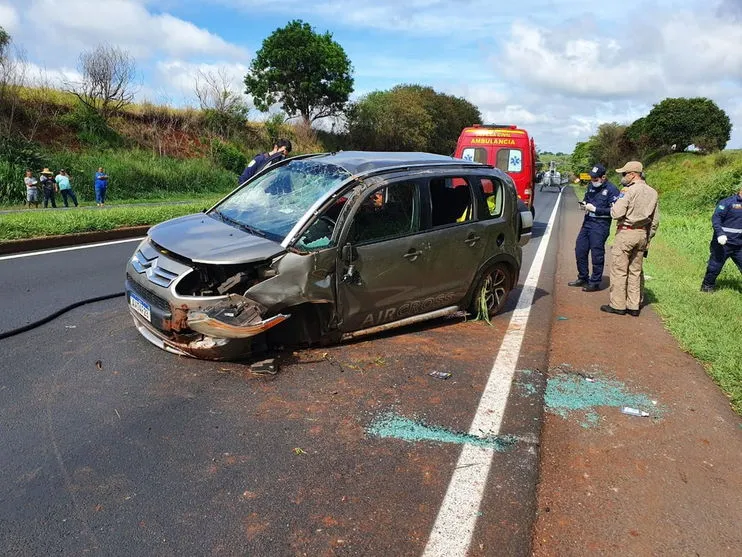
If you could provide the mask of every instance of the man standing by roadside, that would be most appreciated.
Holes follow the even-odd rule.
[[[25,173],[24,182],[26,189],[26,199],[29,209],[32,203],[35,205],[35,209],[39,207],[39,203],[38,180],[34,177],[31,169],[27,169]]]
[[[610,211],[612,218],[617,220],[617,233],[613,244],[610,274],[610,304],[599,307],[601,311],[623,315],[639,316],[640,308],[642,266],[645,252],[648,248],[649,241],[654,237],[659,224],[658,193],[642,179],[643,165],[637,161],[631,161],[615,171],[622,176],[621,183],[624,187]]]
[[[71,186],[69,174],[63,169],[61,169],[55,179],[62,197],[63,201],[65,207],[69,207],[68,198],[72,200],[75,207],[78,207],[78,202],[75,194]]]
[[[40,174],[40,180],[43,196],[43,204],[44,208],[47,208],[50,201],[52,208],[57,208],[55,198],[55,194],[58,187],[53,177],[53,173],[48,168],[44,168]]]
[[[286,139],[279,139],[274,142],[273,148],[270,152],[258,154],[247,166],[239,178],[239,185],[241,185],[258,173],[262,168],[268,165],[279,161],[286,157],[292,150],[292,145],[290,141]]]
[[[742,273],[742,182],[738,194],[732,196],[719,201],[712,217],[713,235],[710,245],[710,255],[705,276],[701,286],[701,292],[713,292],[716,280],[728,258],[732,259]]]
[[[108,182],[108,176],[105,172],[103,167],[99,167],[95,175],[95,179],[94,183],[95,193],[96,202],[97,206],[103,206],[105,202],[107,190]]]
[[[611,206],[618,198],[619,192],[615,185],[607,180],[605,167],[597,163],[590,171],[591,182],[587,189],[583,200],[580,204],[581,208],[586,212],[581,229],[576,240],[575,251],[578,274],[577,280],[569,282],[569,286],[577,287],[582,286],[583,291],[592,292],[600,290],[604,267],[605,251],[605,242],[610,234],[611,214]],[[589,274],[588,253],[592,261],[592,275]]]

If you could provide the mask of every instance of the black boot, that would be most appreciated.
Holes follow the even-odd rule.
[[[616,309],[609,305],[602,305],[601,307],[600,305],[600,310],[604,312],[620,315],[624,315],[628,312],[625,309],[621,310],[620,309]]]
[[[583,287],[582,290],[586,292],[596,292],[600,290],[600,284],[598,283],[589,283]]]
[[[587,285],[587,281],[579,278],[577,280],[569,282],[567,286],[574,287],[579,287]]]

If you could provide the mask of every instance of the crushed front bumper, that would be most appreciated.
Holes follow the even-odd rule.
[[[126,284],[126,297],[130,313],[140,334],[157,347],[171,353],[209,360],[224,360],[244,358],[252,354],[255,338],[290,316],[281,314],[265,319],[260,318],[260,307],[244,297],[232,295],[209,306],[199,309],[191,310],[186,307],[174,308],[166,301],[127,277]],[[144,305],[146,311],[136,310]]]

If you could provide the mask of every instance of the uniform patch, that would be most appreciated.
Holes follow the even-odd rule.
[[[253,158],[253,161],[252,159],[248,165],[248,168],[253,166],[257,163],[256,162]]]
[[[624,193],[620,193],[618,197],[619,198],[624,198],[625,196],[625,194]]]
[[[608,194],[607,190],[603,190],[602,193],[603,196],[607,196]]]
[[[734,209],[742,209],[742,203],[736,203],[732,205],[733,210]]]
[[[593,167],[592,169],[592,173],[596,174],[598,173],[598,169],[597,167]]]
[[[718,208],[719,211],[724,210],[725,206],[724,208],[724,205],[719,205]]]

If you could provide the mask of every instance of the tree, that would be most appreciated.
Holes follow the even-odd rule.
[[[416,85],[400,85],[393,88],[392,92],[400,92],[406,90],[419,97],[419,102],[433,120],[433,130],[425,150],[434,153],[449,155],[453,154],[459,135],[464,127],[477,123],[481,123],[481,114],[478,108],[465,99],[435,91],[432,87]]]
[[[135,60],[125,51],[117,47],[105,44],[101,44],[91,51],[83,51],[80,55],[78,63],[78,69],[82,75],[82,81],[78,83],[68,84],[68,89],[87,107],[98,112],[105,118],[120,110],[132,102],[134,97],[134,82],[136,75],[136,67]]]
[[[22,110],[22,105],[19,92],[26,83],[26,77],[27,66],[23,51],[13,47],[12,37],[0,26],[0,135],[10,137],[15,134],[14,125],[16,114]]]
[[[215,72],[198,70],[195,81],[194,90],[206,120],[213,131],[225,137],[229,137],[233,131],[237,131],[248,117],[249,109],[241,94],[234,90],[230,78],[224,68],[220,68]]]
[[[570,159],[571,166],[574,173],[578,174],[582,172],[587,172],[590,167],[597,162],[597,146],[593,136],[587,141],[577,143]]]
[[[660,147],[673,148],[677,151],[685,151],[691,144],[706,152],[724,149],[730,138],[732,126],[728,115],[710,99],[701,97],[693,98],[668,98],[655,105],[643,121],[642,127],[653,145]]]
[[[394,89],[390,91],[376,91],[367,95],[352,105],[347,114],[349,139],[354,148],[366,150],[393,151],[426,151],[435,126],[432,118],[421,103],[419,95],[408,89]]]
[[[351,142],[355,148],[385,150],[418,150],[450,155],[454,151],[457,140],[463,128],[474,123],[482,123],[479,109],[465,99],[437,92],[430,87],[415,85],[399,85],[387,91],[376,91],[366,96],[353,105],[347,114],[348,130]]]
[[[343,48],[333,40],[331,33],[316,34],[310,25],[299,20],[294,20],[285,27],[278,29],[266,38],[251,63],[249,73],[245,76],[246,93],[252,96],[254,104],[259,111],[267,112],[273,104],[280,103],[283,111],[290,117],[300,116],[307,125],[320,118],[337,115],[344,109],[353,89],[352,66]]]
[[[594,159],[590,164],[594,164],[598,162],[604,165],[609,169],[614,169],[620,167],[628,160],[634,156],[634,149],[632,144],[629,140],[626,135],[627,126],[614,122],[610,123],[604,123],[599,126],[595,135],[590,138],[593,145],[591,152]]]
[[[11,38],[9,34],[5,30],[1,25],[0,28],[0,60],[5,58],[8,46],[9,46]]]

